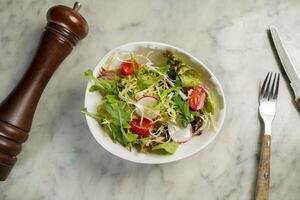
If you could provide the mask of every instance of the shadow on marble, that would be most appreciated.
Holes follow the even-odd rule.
[[[66,112],[65,117],[69,117],[71,119],[67,121],[69,124],[64,126],[74,130],[72,132],[68,132],[69,136],[67,138],[69,144],[68,148],[71,152],[75,152],[76,166],[80,176],[81,172],[84,172],[84,175],[94,180],[100,179],[103,176],[109,175],[118,176],[122,179],[122,176],[126,176],[133,168],[139,168],[138,164],[127,161],[117,157],[113,155],[100,146],[96,141],[90,132],[86,122],[84,114],[80,113],[80,109],[83,107],[84,97],[82,93],[83,90],[76,90],[70,89],[70,92],[62,99],[57,102],[58,106],[57,110],[62,110]],[[79,177],[81,180],[81,178],[85,179],[85,177]],[[68,160],[69,158],[65,158]]]

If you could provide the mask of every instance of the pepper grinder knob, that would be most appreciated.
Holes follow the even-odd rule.
[[[60,5],[50,8],[47,13],[47,19],[48,23],[46,29],[48,29],[56,31],[60,31],[60,34],[67,37],[70,43],[71,41],[72,45],[76,45],[77,41],[82,39],[87,35],[88,31],[88,25],[84,18],[78,12],[81,7],[81,5],[79,2],[75,2],[74,6],[72,8],[65,6]]]

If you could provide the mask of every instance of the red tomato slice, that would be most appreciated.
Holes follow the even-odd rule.
[[[130,75],[132,75],[134,73],[134,69],[138,69],[139,67],[138,63],[134,61],[130,60],[125,60],[127,61],[122,62],[120,66],[120,70],[121,74],[125,76]]]
[[[143,137],[148,137],[150,134],[154,126],[154,124],[151,120],[147,118],[143,118],[142,123],[141,121],[141,117],[136,118],[138,119],[134,119],[130,122],[131,130],[137,134]]]
[[[206,98],[206,93],[203,87],[201,86],[189,90],[190,95],[189,96],[189,105],[191,109],[195,111],[202,110],[203,110],[205,104]]]

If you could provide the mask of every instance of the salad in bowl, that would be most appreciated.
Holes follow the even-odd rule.
[[[178,49],[171,48],[160,43],[152,43],[152,47],[139,43],[132,43],[130,48],[120,48],[109,53],[102,61],[100,66],[93,71],[89,69],[82,74],[90,81],[86,93],[86,106],[81,110],[87,117],[88,120],[94,120],[93,127],[97,123],[98,132],[92,134],[104,134],[111,140],[112,144],[117,144],[130,153],[134,151],[134,156],[138,157],[142,154],[157,157],[163,155],[174,156],[180,147],[194,140],[194,138],[200,138],[207,132],[215,135],[218,131],[223,119],[220,120],[220,112],[224,107],[224,101],[222,89],[214,87],[214,80],[209,80],[212,78],[209,71],[197,68],[194,63],[184,57]],[[87,99],[90,94],[96,94],[97,98],[94,97],[93,103],[88,103]],[[155,45],[161,45],[165,48],[155,48]],[[128,159],[134,161],[138,161],[135,159]],[[99,142],[104,146],[103,141]]]

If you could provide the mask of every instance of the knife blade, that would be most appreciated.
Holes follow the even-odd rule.
[[[269,30],[276,50],[282,65],[287,75],[290,82],[290,85],[294,93],[296,102],[300,107],[300,77],[287,52],[282,41],[276,28],[274,27],[269,27]]]

